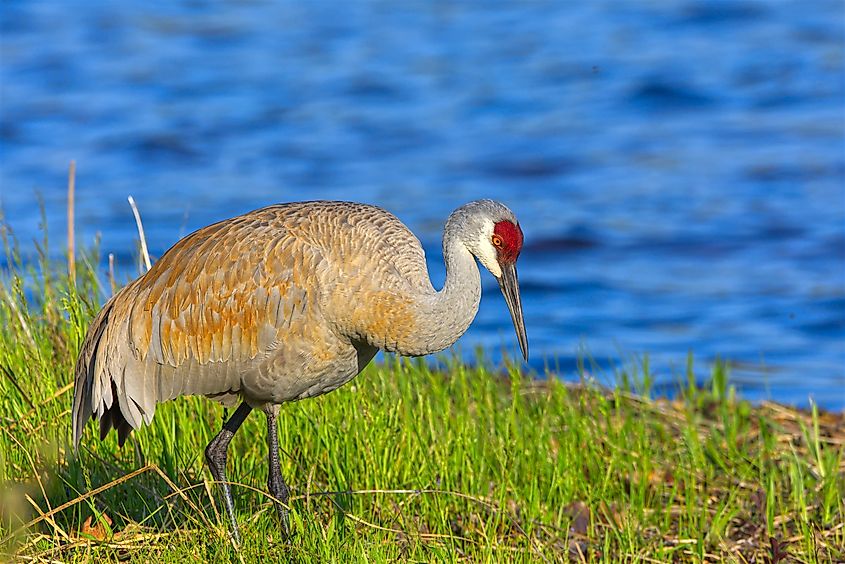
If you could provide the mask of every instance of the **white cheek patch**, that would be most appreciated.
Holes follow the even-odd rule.
[[[497,278],[501,277],[502,273],[497,257],[497,252],[491,241],[493,233],[495,227],[493,222],[488,219],[485,222],[480,234],[479,239],[476,243],[476,255],[480,262]]]

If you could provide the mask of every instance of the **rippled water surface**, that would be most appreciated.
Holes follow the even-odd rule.
[[[475,197],[499,198],[515,209],[527,237],[520,272],[534,369],[548,365],[573,378],[579,356],[589,355],[612,379],[613,369],[647,353],[660,386],[671,386],[683,375],[688,351],[694,352],[703,379],[709,363],[720,356],[733,362],[732,375],[746,397],[845,408],[845,22],[839,0],[804,2],[590,0],[511,3],[485,2],[112,2],[3,2],[0,54],[0,198],[6,217],[27,249],[39,232],[38,191],[44,199],[54,241],[62,245],[67,161],[78,161],[77,229],[84,244],[102,233],[101,251],[114,254],[123,273],[134,272],[135,227],[125,197],[132,193],[141,208],[152,253],[158,256],[179,237],[210,222],[278,201],[325,198],[374,202],[394,212],[418,234],[426,248],[435,285],[444,279],[439,247],[442,224],[451,209]],[[493,356],[517,350],[508,314],[493,277],[485,276],[485,293],[478,319],[459,344],[467,355],[480,344]]]

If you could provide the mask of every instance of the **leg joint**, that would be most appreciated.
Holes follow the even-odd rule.
[[[290,494],[289,488],[282,478],[281,474],[271,472],[270,476],[268,478],[268,490],[272,496],[284,503],[287,504]]]
[[[221,476],[225,476],[225,470],[227,458],[227,449],[233,433],[223,429],[207,446],[204,453],[206,460],[216,480],[221,480]]]

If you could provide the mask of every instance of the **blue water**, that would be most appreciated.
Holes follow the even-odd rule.
[[[598,363],[589,370],[601,379],[647,354],[661,390],[682,378],[689,350],[695,353],[702,382],[715,358],[728,359],[742,396],[807,405],[810,397],[826,408],[845,409],[845,11],[841,1],[711,0],[466,2],[112,2],[2,2],[0,57],[0,204],[26,249],[39,234],[38,192],[44,199],[56,249],[63,245],[66,171],[70,159],[78,162],[77,231],[82,245],[101,233],[103,254],[114,253],[123,275],[135,271],[136,230],[125,196],[138,200],[152,254],[159,255],[181,236],[205,224],[274,202],[323,198],[374,202],[396,213],[420,236],[428,253],[436,286],[444,276],[439,251],[441,225],[452,208],[477,197],[492,197],[510,204],[521,220],[527,243],[519,262],[533,368],[556,367],[565,378],[574,377],[579,355]],[[510,321],[494,280],[488,276],[479,317],[459,345],[466,355],[479,345],[496,359],[502,350],[518,353]]]

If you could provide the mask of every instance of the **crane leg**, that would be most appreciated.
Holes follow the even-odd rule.
[[[213,477],[222,490],[226,511],[230,521],[232,535],[236,543],[240,545],[240,537],[234,511],[234,505],[230,487],[226,475],[226,463],[228,446],[235,433],[252,410],[248,404],[242,402],[233,415],[224,424],[222,429],[208,445],[205,450],[205,457]]]
[[[280,406],[271,404],[264,409],[267,416],[268,444],[268,490],[273,498],[273,503],[280,522],[283,535],[288,538],[290,532],[288,515],[289,511],[287,506],[290,495],[290,491],[281,474],[276,417]]]

